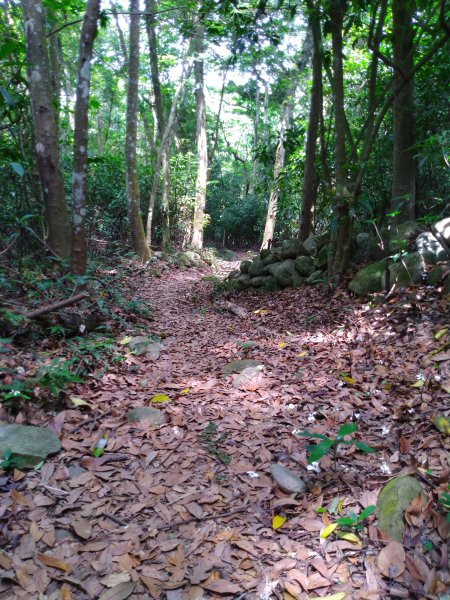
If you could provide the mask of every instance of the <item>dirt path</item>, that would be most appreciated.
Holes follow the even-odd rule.
[[[69,410],[60,424],[63,452],[27,477],[20,499],[13,500],[17,517],[13,527],[16,543],[14,551],[0,556],[0,564],[9,575],[0,588],[0,598],[69,598],[198,600],[212,598],[300,600],[340,592],[351,598],[387,597],[390,583],[379,574],[374,560],[380,548],[379,533],[373,525],[366,529],[359,544],[333,538],[319,539],[324,520],[315,510],[339,500],[344,514],[374,504],[382,484],[414,460],[426,460],[438,477],[448,468],[438,436],[431,430],[430,417],[443,396],[411,387],[419,369],[429,368],[424,358],[434,344],[430,324],[425,318],[420,321],[420,335],[394,345],[395,319],[359,304],[350,305],[346,294],[330,296],[326,289],[287,291],[274,294],[245,294],[231,298],[248,312],[242,319],[223,309],[211,293],[211,283],[202,280],[203,271],[165,271],[161,278],[134,282],[136,294],[152,306],[155,317],[147,333],[161,337],[163,345],[159,358],[128,355],[125,362],[85,388],[82,395],[93,407],[91,411]],[[378,451],[367,456],[348,447],[339,458],[337,474],[327,456],[315,470],[306,470],[306,441],[294,433],[307,427],[328,434],[347,421],[358,421],[361,438]],[[273,462],[280,462],[305,479],[311,491],[293,498],[276,488],[268,470]],[[159,427],[148,421],[127,422],[128,410],[147,405],[154,394],[167,394],[172,402],[157,406],[167,420]],[[265,367],[243,382],[221,371],[225,364],[242,358],[258,361]],[[108,437],[107,452],[95,460],[89,451],[102,433]],[[438,558],[429,553],[425,566],[430,570],[441,558],[436,532],[430,531]],[[271,527],[274,514],[287,518],[280,530]],[[402,351],[401,370],[393,367]],[[398,455],[399,439],[408,440]],[[420,443],[434,434],[427,447]]]

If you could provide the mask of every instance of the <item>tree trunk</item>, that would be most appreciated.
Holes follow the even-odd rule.
[[[322,61],[321,57],[322,47],[320,15],[317,7],[312,0],[308,0],[309,20],[313,43],[312,62],[312,83],[309,118],[305,155],[305,162],[299,237],[303,240],[307,239],[312,229],[312,212],[315,206],[317,197],[318,181],[315,165],[318,131],[323,99],[322,86]]]
[[[262,249],[268,248],[273,240],[276,222],[276,218],[279,195],[279,178],[281,171],[284,167],[285,159],[285,147],[286,135],[290,122],[293,110],[294,100],[296,85],[294,85],[285,101],[280,124],[279,135],[279,139],[275,155],[273,185],[270,194],[265,226],[261,248]]]
[[[395,218],[398,223],[415,218],[416,170],[414,155],[415,136],[414,131],[414,80],[412,76],[413,68],[413,41],[414,35],[412,22],[415,9],[415,0],[393,0],[392,6],[393,22],[393,59],[394,63],[393,80],[393,138],[394,142],[393,155],[393,180],[391,198],[391,210],[401,213]]]
[[[50,73],[49,56],[47,47],[45,13],[41,0],[22,0],[27,58],[27,65],[36,158],[45,206],[45,214],[48,227],[48,235],[47,242],[52,251],[62,259],[70,259],[71,245],[70,224],[68,210],[65,200],[64,183],[60,167],[60,160],[57,121],[53,97]]]
[[[129,46],[128,77],[126,121],[126,143],[125,147],[126,159],[126,187],[128,211],[128,217],[133,249],[142,261],[148,260],[150,256],[150,250],[145,235],[140,209],[140,196],[137,172],[137,159],[136,155],[137,137],[138,84],[139,76],[139,52],[140,30],[139,0],[130,0],[130,23]]]
[[[333,75],[332,79],[333,95],[335,144],[334,158],[335,166],[335,196],[334,225],[332,229],[329,258],[329,277],[338,283],[341,278],[347,265],[350,248],[350,242],[352,226],[350,210],[351,195],[347,185],[348,178],[346,149],[345,142],[347,125],[344,104],[343,53],[343,39],[342,35],[344,11],[340,0],[330,0],[330,10],[333,62]]]
[[[100,0],[88,0],[80,35],[78,65],[78,75],[76,93],[73,166],[72,183],[72,248],[71,269],[73,274],[82,275],[86,274],[87,256],[85,222],[86,210],[87,162],[88,132],[88,118],[91,74],[90,72],[94,40],[97,33],[97,24],[100,11]]]
[[[192,246],[201,249],[203,246],[203,234],[206,200],[206,193],[208,174],[207,138],[206,129],[206,110],[204,86],[204,64],[202,56],[204,52],[204,27],[201,23],[199,15],[194,30],[194,39],[193,39],[195,59],[194,65],[195,83],[196,117],[197,162],[198,166],[195,197],[192,237],[191,242]]]
[[[253,145],[253,151],[254,153],[252,165],[252,175],[250,188],[249,192],[252,197],[255,193],[257,184],[258,170],[258,162],[256,154],[259,142],[259,133],[260,111],[260,94],[259,83],[257,75],[256,70],[254,70],[255,76],[256,89],[255,108],[255,116],[253,126],[254,126]]]

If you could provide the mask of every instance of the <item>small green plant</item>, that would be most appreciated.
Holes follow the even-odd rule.
[[[364,522],[376,509],[376,505],[368,505],[358,516],[355,512],[350,512],[347,517],[340,517],[335,520],[339,528],[349,529],[354,531],[359,532],[363,530],[365,526]]]
[[[69,369],[73,366],[73,360],[59,361],[56,359],[48,366],[42,367],[38,372],[35,379],[35,383],[40,387],[49,391],[53,396],[58,397],[60,392],[64,391],[70,384],[77,383],[81,383],[83,380]]]
[[[350,422],[341,426],[338,431],[336,437],[329,437],[323,434],[311,432],[307,429],[298,433],[299,436],[312,438],[321,440],[318,444],[308,445],[306,448],[309,454],[308,459],[308,465],[318,461],[329,452],[333,452],[335,470],[336,470],[337,450],[340,445],[354,446],[363,452],[368,453],[376,452],[373,448],[353,437],[350,439],[344,439],[348,436],[352,436],[357,430],[357,423]]]
[[[217,433],[217,425],[215,422],[211,421],[199,436],[202,443],[206,446],[206,450],[212,455],[216,457],[219,461],[226,465],[230,464],[231,460],[231,456],[219,448],[220,446],[225,440],[228,434],[225,432],[219,435]]]
[[[450,483],[448,486],[448,492],[445,492],[440,495],[439,499],[438,499],[441,506],[447,514],[447,520],[450,524]]]
[[[227,292],[232,292],[236,291],[240,289],[238,281],[233,279],[234,280],[220,280],[214,283],[212,293],[215,296],[223,294]]]

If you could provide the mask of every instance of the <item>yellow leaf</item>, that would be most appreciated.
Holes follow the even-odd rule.
[[[347,376],[344,376],[342,377],[343,381],[344,381],[349,384],[354,385],[358,382],[351,377]]]
[[[434,336],[436,340],[440,340],[441,338],[445,336],[448,331],[448,328],[446,328],[439,330]]]
[[[164,394],[155,394],[150,400],[151,403],[158,403],[171,402],[171,398],[168,396]]]
[[[302,352],[298,354],[297,353],[297,357],[304,357],[308,355],[308,352],[306,351],[304,351]]]
[[[446,392],[450,394],[450,380],[447,380],[441,384],[441,388]]]
[[[282,342],[281,341],[278,345],[279,348],[282,349],[286,346],[286,343]]]
[[[183,395],[185,395],[189,393],[190,389],[191,388],[183,388],[185,389],[181,390],[180,394]]]
[[[269,311],[270,310],[263,309],[259,309],[254,311],[254,314],[259,315],[264,315],[268,313]]]
[[[272,520],[272,527],[275,531],[276,530],[282,527],[286,520],[286,518],[278,515],[275,515]]]
[[[55,568],[66,572],[69,570],[69,566],[62,560],[56,557],[50,555],[44,554],[40,554],[36,554],[36,558],[42,562],[47,566]]]
[[[341,514],[341,513],[343,506],[343,500],[340,500],[337,505],[337,513],[340,514]]]
[[[320,538],[324,539],[328,537],[334,532],[338,525],[337,523],[332,523],[322,528],[320,534]]]
[[[450,434],[450,418],[447,417],[441,414],[438,414],[435,418],[434,420],[434,424],[437,429],[442,433],[447,436],[449,436]]]
[[[424,386],[425,382],[423,379],[420,379],[415,382],[416,383],[411,384],[411,387],[418,388],[420,388]]]
[[[311,597],[307,600],[344,600],[346,596],[345,592],[340,592],[335,594],[329,595],[322,597]]]
[[[129,343],[130,342],[132,338],[131,336],[126,336],[128,337],[124,337],[119,343],[122,345],[125,345]]]
[[[350,542],[356,544],[360,544],[361,542],[360,538],[355,534],[354,533],[337,531],[336,534],[339,538]]]
[[[91,408],[93,406],[83,399],[77,396],[72,395],[71,397],[70,395],[70,400],[74,406],[85,406]]]

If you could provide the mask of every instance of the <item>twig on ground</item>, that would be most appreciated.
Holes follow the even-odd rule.
[[[124,527],[128,527],[129,525],[127,522],[120,518],[110,513],[105,513],[107,512],[103,513],[103,516]]]
[[[89,295],[87,292],[83,292],[65,300],[40,308],[25,314],[24,316],[29,319],[33,319],[48,313],[73,304],[78,302],[85,298]]]

